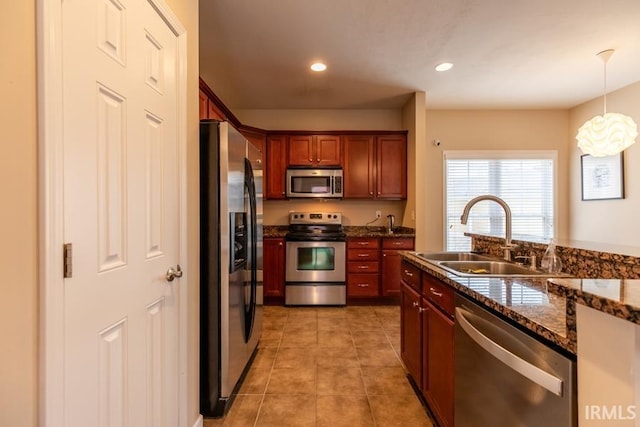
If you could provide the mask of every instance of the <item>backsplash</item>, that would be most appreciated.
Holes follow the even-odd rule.
[[[640,279],[640,257],[624,255],[593,250],[580,249],[556,244],[556,254],[561,258],[563,265],[562,271],[578,278],[629,279]],[[504,245],[504,238],[467,233],[472,239],[472,247],[474,251],[488,254],[499,257],[503,257],[503,251],[500,247]],[[540,262],[548,244],[513,239],[513,243],[519,245],[513,252],[513,256],[529,256],[533,254],[537,257],[537,265],[540,266]]]

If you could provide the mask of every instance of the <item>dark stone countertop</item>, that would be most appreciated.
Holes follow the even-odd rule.
[[[412,252],[403,251],[403,258],[423,271],[441,280],[478,303],[499,313],[525,328],[544,340],[571,353],[576,354],[575,304],[564,296],[549,292],[547,288],[547,279],[525,278],[516,278],[460,277],[439,268],[415,256]]]
[[[348,238],[351,237],[373,237],[392,238],[415,237],[415,230],[407,227],[396,227],[393,234],[387,233],[386,228],[382,227],[354,226],[344,226],[343,228]],[[270,238],[284,237],[288,231],[288,225],[263,225],[263,237]]]

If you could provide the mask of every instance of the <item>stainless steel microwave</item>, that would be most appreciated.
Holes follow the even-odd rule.
[[[339,198],[343,197],[343,173],[342,169],[288,169],[286,173],[286,196],[290,198]]]

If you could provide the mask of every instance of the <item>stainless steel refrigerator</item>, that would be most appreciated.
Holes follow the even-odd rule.
[[[233,400],[243,376],[256,349],[262,326],[262,170],[261,153],[226,121],[202,120],[200,126],[200,314],[200,405],[202,415],[206,417],[218,417],[223,415]]]

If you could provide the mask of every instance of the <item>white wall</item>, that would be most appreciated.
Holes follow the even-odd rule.
[[[625,200],[581,201],[581,176],[580,157],[582,153],[576,146],[575,136],[579,127],[592,117],[603,113],[603,99],[600,97],[569,110],[569,125],[570,129],[568,143],[570,160],[568,164],[571,181],[569,235],[570,239],[640,247],[640,228],[637,217],[640,210],[640,143],[636,143],[624,152]],[[607,108],[609,112],[618,112],[632,117],[640,125],[640,81],[607,95]]]

